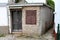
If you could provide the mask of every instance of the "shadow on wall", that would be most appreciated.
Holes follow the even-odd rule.
[[[45,22],[45,34],[49,29],[54,28],[54,15],[53,13],[53,18],[51,22],[48,22],[50,23]]]

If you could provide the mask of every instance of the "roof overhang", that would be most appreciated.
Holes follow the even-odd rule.
[[[42,6],[44,4],[40,3],[29,3],[27,4],[12,4],[8,6]]]
[[[23,7],[34,6],[34,7],[39,6],[44,6],[48,7],[53,10],[55,10],[48,5],[43,3],[28,3],[26,4],[9,4],[9,7]]]

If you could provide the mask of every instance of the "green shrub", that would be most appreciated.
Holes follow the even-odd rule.
[[[0,37],[4,37],[5,35],[4,34],[0,34]]]

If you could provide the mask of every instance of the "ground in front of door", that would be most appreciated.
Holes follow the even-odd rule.
[[[52,35],[52,30],[51,28],[48,32],[40,37],[34,37],[36,38],[32,37],[22,37],[24,36],[20,37],[17,37],[13,35],[8,35],[5,37],[0,37],[0,40],[54,40],[54,37]]]

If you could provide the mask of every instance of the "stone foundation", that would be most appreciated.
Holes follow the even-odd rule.
[[[8,26],[0,26],[0,34],[8,34],[9,33],[8,30]]]

